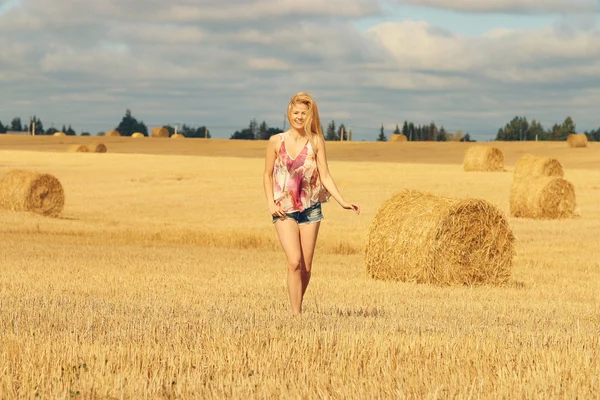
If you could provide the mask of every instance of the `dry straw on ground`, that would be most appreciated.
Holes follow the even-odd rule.
[[[476,145],[467,149],[463,162],[464,171],[504,171],[504,156],[501,150],[495,147],[482,145]]]
[[[99,142],[89,143],[88,148],[89,152],[101,153],[105,153],[107,152],[107,148],[105,144]]]
[[[171,136],[171,139],[183,139],[186,137],[182,134],[175,134]]]
[[[517,160],[514,170],[514,180],[527,179],[543,176],[550,177],[564,177],[564,172],[562,166],[558,160],[553,158],[535,156],[530,154],[526,154]]]
[[[522,179],[514,181],[510,191],[510,212],[512,216],[517,217],[537,219],[561,219],[573,217],[576,203],[574,188],[572,184],[566,180],[560,177],[546,177],[542,176],[529,179]]]
[[[392,134],[390,138],[390,142],[406,142],[407,140],[407,139],[406,135],[402,134]]]
[[[151,137],[169,138],[169,130],[163,127],[156,127],[152,129],[151,133]]]
[[[136,132],[131,135],[132,138],[144,138],[145,136],[144,134],[139,132]]]
[[[485,200],[475,199],[458,200],[436,196],[429,193],[411,190],[404,190],[382,204],[369,228],[365,251],[365,262],[368,275],[374,279],[409,281],[444,285],[451,284],[502,284],[510,279],[514,250],[514,236],[504,215],[493,205]]]
[[[54,136],[61,137],[67,136],[66,133],[62,132],[56,132],[52,135]]]
[[[80,144],[73,144],[69,146],[68,151],[71,152],[88,152],[89,150],[87,146]]]
[[[59,180],[52,175],[23,170],[10,170],[0,181],[0,208],[15,211],[27,211],[54,217],[58,216],[62,210],[64,205],[64,190]]]
[[[570,148],[578,148],[587,147],[587,144],[588,140],[586,135],[584,134],[569,134],[567,138],[567,142]]]
[[[120,132],[119,132],[116,130],[110,130],[105,133],[105,136],[110,137],[114,137],[121,136]]]

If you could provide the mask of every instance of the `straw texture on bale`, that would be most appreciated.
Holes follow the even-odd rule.
[[[0,179],[0,208],[15,211],[25,211],[37,213],[42,215],[55,217],[59,215],[64,206],[64,190],[59,180],[53,176],[49,174],[38,173],[24,170],[11,170]]]
[[[120,132],[119,132],[116,130],[110,130],[105,133],[105,136],[111,137],[115,136],[121,136]]]
[[[514,170],[514,180],[529,179],[542,176],[553,177],[564,177],[564,172],[562,166],[558,160],[548,157],[542,157],[526,154],[517,160]]]
[[[512,216],[517,217],[537,219],[563,219],[573,217],[576,204],[576,199],[573,185],[566,180],[560,177],[549,177],[539,176],[529,179],[525,179],[515,180],[511,186],[510,195],[510,212]]]
[[[137,132],[131,135],[132,138],[143,138],[146,136],[143,133]]]
[[[407,139],[406,135],[402,134],[392,134],[390,137],[390,142],[406,142],[407,140]]]
[[[156,127],[152,129],[151,133],[151,137],[155,137],[168,138],[169,136],[169,130],[163,127]]]
[[[182,134],[173,134],[171,137],[171,139],[183,139],[186,137]]]
[[[99,153],[105,153],[107,152],[107,148],[105,144],[101,143],[97,142],[99,143],[91,143],[88,145],[88,149],[90,152]]]
[[[570,148],[580,148],[587,147],[588,140],[586,135],[584,134],[569,134],[567,138],[567,142]]]
[[[72,144],[69,148],[69,152],[87,152],[89,151],[87,146],[78,144]]]
[[[463,162],[464,171],[504,171],[504,156],[501,150],[495,147],[480,145],[476,145],[467,149]]]
[[[408,281],[420,283],[431,283],[440,285],[459,284],[501,284],[507,282],[510,278],[514,253],[514,236],[504,215],[493,205],[484,200],[476,199],[459,200],[436,196],[429,193],[405,189],[382,204],[369,228],[365,250],[365,262],[368,275],[374,279]]]
[[[56,132],[52,135],[55,136],[62,137],[67,136],[65,132]]]

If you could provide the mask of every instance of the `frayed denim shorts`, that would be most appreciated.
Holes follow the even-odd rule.
[[[303,211],[298,211],[286,213],[286,218],[292,219],[296,221],[298,225],[304,224],[308,224],[318,222],[324,219],[322,212],[321,203],[317,203],[309,208],[307,208]],[[274,223],[279,220],[283,219],[280,217],[272,216],[272,222]]]

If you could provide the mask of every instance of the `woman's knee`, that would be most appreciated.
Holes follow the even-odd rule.
[[[303,266],[301,258],[299,256],[298,258],[294,257],[295,258],[288,258],[288,270],[293,272],[297,271],[301,271]]]

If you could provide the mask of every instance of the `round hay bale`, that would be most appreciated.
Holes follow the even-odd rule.
[[[504,156],[501,150],[495,147],[480,145],[476,145],[467,149],[463,162],[464,171],[504,171]]]
[[[529,179],[515,180],[511,186],[509,202],[510,202],[510,212],[512,216],[517,217],[537,219],[559,219],[572,218],[574,214],[576,202],[574,187],[571,183],[560,177],[551,177],[539,176]]]
[[[183,139],[186,137],[182,134],[175,134],[171,136],[171,139]]]
[[[105,153],[107,152],[107,148],[105,144],[97,142],[98,143],[91,143],[88,145],[88,149],[90,152],[99,153]]]
[[[402,134],[392,134],[389,141],[392,142],[406,142],[407,140],[407,139],[406,135]]]
[[[42,215],[55,217],[59,215],[64,206],[64,191],[62,186],[58,179],[51,175],[23,170],[11,170],[0,179],[0,208],[15,211],[25,211],[37,213]]]
[[[440,285],[459,284],[501,284],[507,282],[510,278],[514,253],[514,236],[504,215],[493,205],[485,200],[475,199],[459,200],[436,196],[429,193],[405,189],[382,204],[369,228],[365,251],[365,262],[368,275],[374,279],[409,281],[420,283],[432,283]]]
[[[67,136],[65,132],[56,132],[52,135],[55,136],[62,137]]]
[[[89,151],[87,146],[79,144],[73,144],[69,147],[68,151],[71,152],[87,152]]]
[[[570,148],[580,148],[587,147],[588,139],[586,135],[584,134],[569,134],[567,138],[567,142]]]
[[[110,137],[114,137],[121,136],[120,132],[119,132],[116,130],[110,130],[106,132],[105,136]]]
[[[531,178],[544,176],[563,177],[564,173],[562,166],[559,161],[553,158],[535,156],[530,154],[526,154],[517,160],[514,170],[514,180],[529,179]]]
[[[152,129],[151,133],[151,137],[169,138],[169,132],[167,128],[161,127],[156,127]]]
[[[144,138],[145,136],[144,134],[139,132],[136,132],[131,135],[131,138]]]

